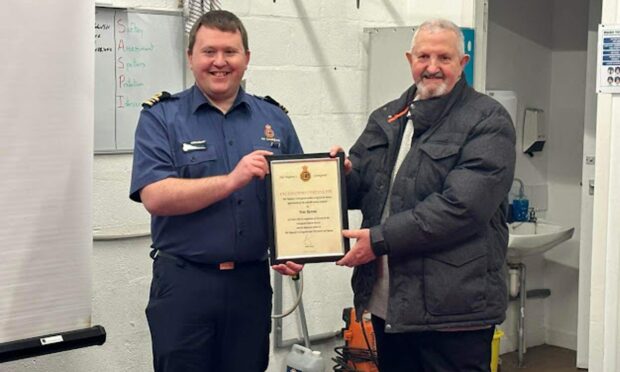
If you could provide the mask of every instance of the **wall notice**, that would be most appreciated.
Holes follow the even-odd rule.
[[[620,93],[620,25],[609,25],[599,24],[598,41],[597,66],[597,92],[602,93]]]

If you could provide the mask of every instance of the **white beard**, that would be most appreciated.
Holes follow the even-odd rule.
[[[416,84],[417,90],[417,94],[420,99],[427,99],[441,96],[447,93],[447,86],[444,80],[439,85],[435,85],[432,87],[426,86],[423,79]]]

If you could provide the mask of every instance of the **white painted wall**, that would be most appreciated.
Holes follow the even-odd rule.
[[[592,246],[593,208],[594,196],[589,193],[589,181],[594,180],[595,170],[594,164],[588,164],[585,160],[586,156],[594,157],[596,152],[595,144],[596,136],[596,117],[597,95],[595,89],[596,83],[597,33],[598,25],[601,20],[601,6],[602,0],[590,0],[588,30],[587,69],[586,73],[583,152],[584,156],[582,176],[581,209],[581,233],[579,263],[579,282],[578,323],[577,336],[578,340],[577,349],[577,368],[587,368],[588,364],[590,305],[590,292],[592,265]]]
[[[248,28],[252,59],[246,77],[248,91],[259,95],[271,95],[286,106],[307,152],[325,151],[335,142],[349,148],[366,123],[365,108],[366,57],[363,28],[375,26],[398,26],[415,25],[428,18],[445,17],[467,27],[474,27],[474,0],[461,1],[458,5],[452,0],[431,1],[413,0],[361,0],[361,8],[356,10],[355,1],[322,0],[309,2],[300,0],[278,1],[222,0],[223,7],[236,13]],[[95,242],[93,258],[94,276],[93,323],[103,325],[108,333],[108,340],[103,346],[84,349],[4,364],[0,369],[19,372],[147,371],[151,369],[150,338],[144,315],[151,275],[151,262],[147,255],[150,238],[134,238],[123,240]],[[96,236],[148,232],[148,216],[141,206],[128,200],[131,155],[97,155],[94,160],[93,221]],[[344,325],[341,319],[342,307],[351,306],[350,270],[330,264],[307,265],[305,271],[305,303],[309,329],[311,334],[340,329]],[[124,7],[177,9],[178,0],[105,0],[102,4]],[[269,372],[280,371],[287,350],[272,350]],[[290,317],[286,320],[285,338],[296,337],[300,334],[296,319]],[[315,347],[324,352],[326,361],[333,356],[333,347],[344,343],[340,340]],[[285,292],[290,299],[291,285],[286,283]]]
[[[550,289],[552,294],[545,302],[545,317],[546,343],[576,350],[577,346],[579,259],[582,211],[581,210],[581,185],[583,154],[586,73],[587,59],[588,13],[588,2],[553,0],[553,36],[551,102],[548,132],[548,141],[549,161],[548,166],[549,202],[548,219],[560,225],[575,227],[575,232],[573,237],[545,254],[546,262],[544,275],[546,287]]]
[[[547,139],[544,151],[548,152],[547,174],[548,190],[548,209],[546,218],[555,223],[564,226],[570,226],[576,228],[572,239],[547,252],[544,256],[549,260],[577,269],[579,265],[579,249],[581,206],[581,176],[582,166],[584,113],[585,105],[586,49],[582,50],[553,50],[551,56],[551,99],[549,112],[546,116],[547,121]],[[587,36],[587,28],[582,30]]]
[[[527,289],[550,288],[550,298],[528,300],[526,311],[526,345],[546,343],[573,349],[577,347],[578,278],[581,214],[581,179],[584,124],[588,3],[580,1],[527,1],[516,3],[506,0],[491,0],[489,6],[489,15],[487,88],[514,90],[518,94],[517,149],[521,149],[523,114],[524,107],[543,108],[547,135],[546,147],[532,158],[523,154],[518,155],[515,176],[521,178],[526,185],[525,190],[532,206],[539,210],[538,216],[561,225],[575,227],[573,238],[549,251],[543,257],[530,257],[524,263],[528,266]],[[516,349],[516,304],[512,304],[504,326],[507,336],[502,345],[502,351]]]
[[[493,21],[493,2],[490,1],[487,56],[487,90],[514,90],[518,98],[517,121],[516,119],[517,139],[516,149],[522,149],[522,126],[525,107],[538,107],[548,113],[550,104],[551,68],[551,50],[512,31],[499,25]],[[531,198],[535,189],[534,185],[542,185],[539,200],[546,199],[547,160],[549,155],[548,151],[539,152],[533,159],[517,150],[517,158],[515,176],[521,178],[526,185],[526,195]],[[544,326],[544,300],[539,299],[527,301],[526,332],[526,345],[532,346],[544,343],[545,339]],[[501,353],[516,350],[517,340],[518,302],[510,302],[507,314],[507,319],[501,326],[506,335],[501,341]],[[528,257],[524,262],[527,266],[527,281],[526,285],[528,289],[544,287],[544,259],[540,256]],[[540,209],[539,203],[532,199],[532,205]]]

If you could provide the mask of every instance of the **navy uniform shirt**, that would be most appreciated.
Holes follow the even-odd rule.
[[[139,190],[150,184],[168,178],[199,178],[229,174],[244,156],[258,149],[271,151],[275,154],[299,154],[302,149],[290,119],[278,106],[246,93],[241,88],[230,110],[225,114],[210,104],[198,87],[193,87],[142,110],[136,131],[130,196],[132,200],[140,202]],[[255,179],[226,198],[203,209],[190,214],[174,216],[152,216],[151,229],[154,248],[198,262],[215,263],[230,261],[242,262],[266,259],[268,240],[267,230],[265,181]]]

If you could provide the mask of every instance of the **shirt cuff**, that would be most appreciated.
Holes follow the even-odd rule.
[[[374,254],[378,257],[384,255],[389,254],[389,250],[384,240],[382,229],[382,225],[380,225],[370,228],[370,234],[371,248]]]

